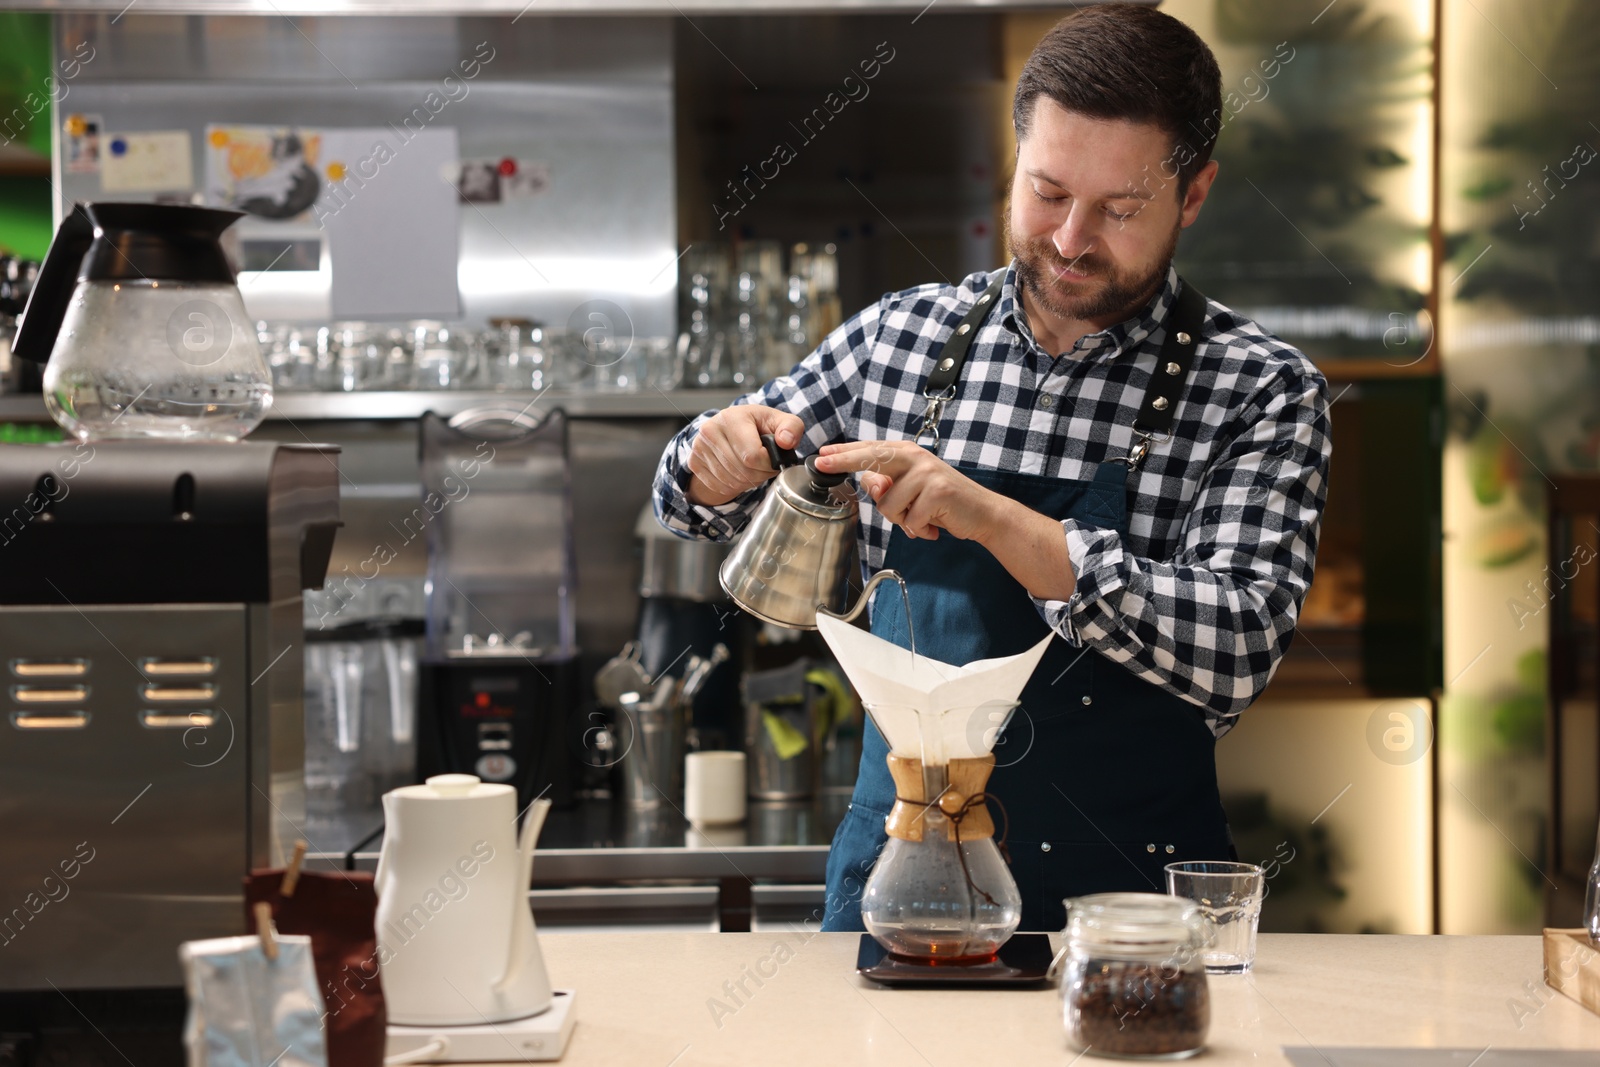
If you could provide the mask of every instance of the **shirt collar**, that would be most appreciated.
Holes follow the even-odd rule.
[[[1175,266],[1169,264],[1165,282],[1149,303],[1133,316],[1105,329],[1085,335],[1066,355],[1072,358],[1107,358],[1136,349],[1163,323],[1175,304],[1178,285],[1178,276]],[[1029,346],[1042,351],[1033,335],[1018,293],[1015,260],[1007,268],[999,303],[1001,322],[1022,337]],[[1044,353],[1050,359],[1055,359],[1057,353]]]

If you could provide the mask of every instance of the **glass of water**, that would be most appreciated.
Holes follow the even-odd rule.
[[[1264,869],[1256,864],[1221,861],[1188,861],[1166,864],[1168,893],[1197,902],[1209,928],[1210,940],[1203,954],[1207,972],[1217,974],[1250,972],[1255,957],[1257,932],[1264,891]]]

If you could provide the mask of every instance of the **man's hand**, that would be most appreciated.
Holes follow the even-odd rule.
[[[701,425],[694,439],[687,465],[693,476],[687,491],[688,500],[696,505],[713,506],[728,503],[743,493],[762,484],[776,474],[760,438],[766,434],[774,435],[780,448],[794,448],[806,429],[798,416],[777,409],[753,405],[735,405],[721,411]]]
[[[912,538],[937,539],[941,531],[983,545],[1030,594],[1046,599],[1067,600],[1075,589],[1075,577],[1060,523],[970,479],[914,441],[856,442],[823,446],[817,466],[824,472],[859,472],[858,481],[885,517]]]
[[[825,445],[821,450],[817,468],[828,473],[859,472],[859,483],[887,519],[900,526],[910,538],[937,539],[941,529],[960,539],[984,541],[999,520],[1002,508],[1012,502],[978,484],[914,441],[867,441]]]

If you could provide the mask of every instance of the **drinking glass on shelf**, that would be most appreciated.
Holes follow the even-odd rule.
[[[333,327],[326,325],[318,326],[310,335],[313,356],[312,387],[318,391],[336,391],[338,387],[338,375]]]
[[[419,321],[410,325],[414,343],[412,384],[415,388],[426,390],[446,390],[464,388],[463,380],[466,376],[467,366],[466,354],[453,328],[447,324],[431,321]]]
[[[644,369],[641,381],[641,390],[669,392],[680,387],[680,365],[677,352],[677,343],[670,337],[644,338],[636,342],[644,347]]]
[[[645,360],[642,339],[632,338],[621,339],[589,335],[579,338],[578,343],[580,356],[587,365],[586,385],[598,392],[611,393],[638,391],[645,366]]]
[[[545,358],[544,388],[560,391],[569,391],[579,388],[581,382],[591,367],[574,348],[577,343],[570,331],[555,329],[544,329],[542,336],[542,346]]]
[[[1243,973],[1251,970],[1255,955],[1257,933],[1264,890],[1264,869],[1256,864],[1222,861],[1187,861],[1167,864],[1165,868],[1169,894],[1197,902],[1210,930],[1211,939],[1203,955],[1208,973]]]
[[[490,355],[498,346],[498,341],[493,332],[468,329],[457,326],[452,330],[457,350],[461,354],[462,361],[455,388],[472,389],[492,387],[489,375]]]
[[[348,392],[383,387],[387,357],[385,347],[367,323],[357,322],[334,323],[329,330],[326,370],[320,384],[322,388],[334,391]],[[319,361],[319,370],[323,370],[323,364]]]
[[[628,368],[618,366],[628,361],[635,343],[633,338],[620,339],[608,332],[597,330],[576,331],[570,329],[565,335],[566,387],[574,390],[623,391],[627,387],[618,383],[619,374],[623,382],[630,380]]]
[[[316,368],[315,333],[308,336],[299,328],[284,323],[270,328],[269,366],[272,372],[274,388],[280,391],[310,391],[316,388]]]
[[[550,364],[543,326],[531,319],[491,319],[492,329],[489,336],[494,343],[488,352],[488,384],[494,389],[542,391],[549,384]]]
[[[725,322],[730,268],[728,247],[718,242],[693,245],[682,258],[680,268],[680,320],[684,325],[678,341],[677,356],[680,366],[676,376],[684,388],[710,387],[721,376],[727,348]]]
[[[714,384],[748,388],[756,384],[755,378],[768,376],[769,365],[774,362],[772,348],[780,333],[781,316],[778,301],[784,282],[782,245],[774,241],[751,241],[740,244],[737,249],[731,293],[735,326],[730,336],[733,346],[731,358]]]
[[[377,377],[374,388],[390,390],[410,389],[413,378],[413,351],[414,337],[406,328],[395,326],[384,331],[379,354],[382,360],[382,371]]]
[[[818,247],[800,243],[792,247],[790,258],[790,277],[802,284],[806,293],[806,331],[812,349],[842,322],[838,291],[837,247],[831,242]]]

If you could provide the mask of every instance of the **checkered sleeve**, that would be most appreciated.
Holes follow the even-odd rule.
[[[1073,644],[1087,644],[1147,680],[1205,709],[1214,732],[1222,734],[1265,688],[1292,639],[1298,613],[1311,581],[1330,450],[1327,391],[1323,377],[1305,363],[1283,362],[1238,417],[1239,434],[1219,451],[1183,524],[1177,555],[1169,560],[1141,558],[1128,551],[1121,534],[1068,519],[1062,523],[1077,584],[1069,601],[1036,601],[1047,622]]]
[[[776,408],[799,416],[806,425],[805,436],[797,451],[809,455],[828,443],[842,439],[857,407],[862,368],[875,343],[890,295],[840,325],[810,354],[785,375],[734,401],[734,405],[753,404]],[[739,532],[764,494],[761,485],[720,506],[702,506],[690,502],[686,494],[693,475],[687,464],[698,429],[717,411],[706,411],[694,419],[669,442],[658,465],[653,486],[654,511],[663,526],[682,537],[726,542]]]

